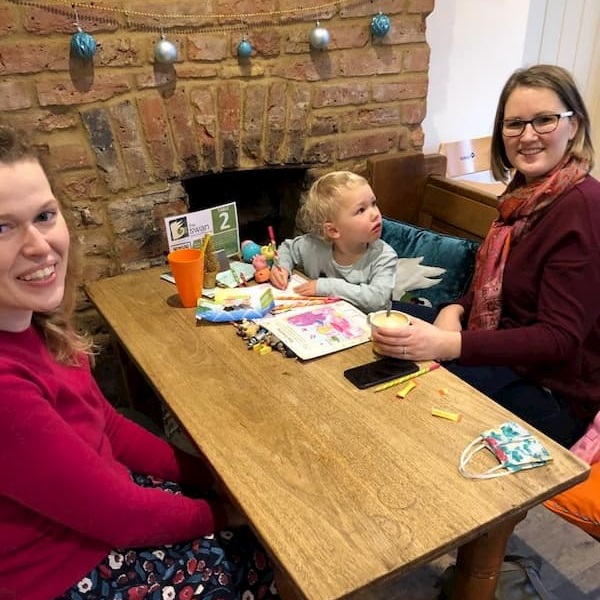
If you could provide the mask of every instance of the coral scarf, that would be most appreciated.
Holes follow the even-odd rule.
[[[577,183],[585,177],[588,171],[588,163],[567,155],[563,160],[544,177],[529,184],[525,183],[523,175],[518,172],[513,179],[501,199],[499,207],[499,216],[493,223],[477,254],[474,274],[471,288],[473,292],[473,303],[468,322],[468,329],[497,329],[500,319],[502,307],[502,284],[505,265],[510,249],[537,221],[545,211],[563,192]]]

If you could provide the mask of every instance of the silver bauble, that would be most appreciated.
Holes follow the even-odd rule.
[[[171,42],[166,39],[162,34],[160,40],[156,44],[154,54],[155,59],[158,63],[165,64],[171,64],[176,61],[178,56],[177,47]]]
[[[317,26],[310,31],[309,38],[309,42],[312,48],[317,49],[322,49],[326,48],[330,41],[330,36],[329,31],[325,28],[320,26],[317,21]]]

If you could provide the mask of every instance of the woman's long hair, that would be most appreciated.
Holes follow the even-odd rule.
[[[59,363],[70,365],[78,365],[82,354],[93,355],[93,343],[88,337],[78,332],[74,325],[73,319],[76,303],[78,284],[81,272],[81,256],[77,241],[72,235],[69,249],[68,260],[63,299],[57,308],[48,312],[33,312],[32,322],[42,331],[49,350]],[[38,149],[29,143],[21,132],[18,132],[10,126],[0,123],[0,163],[12,164],[24,161],[34,161],[43,166]]]

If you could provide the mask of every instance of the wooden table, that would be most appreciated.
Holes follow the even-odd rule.
[[[441,368],[417,379],[418,386],[404,401],[395,397],[397,388],[378,393],[356,389],[341,375],[345,369],[373,359],[369,343],[305,363],[275,353],[264,355],[249,351],[231,324],[196,323],[193,310],[180,307],[174,286],[158,278],[163,269],[152,269],[95,282],[88,286],[89,296],[114,332],[120,344],[184,426],[217,473],[234,502],[243,510],[281,573],[282,596],[314,600],[390,598],[395,578],[459,546],[459,569],[454,596],[458,600],[491,600],[507,537],[528,509],[587,477],[588,465],[542,435],[554,459],[551,465],[492,480],[475,481],[462,478],[456,466],[464,446],[484,430],[515,417]],[[463,414],[459,423],[431,416],[433,406]],[[497,463],[481,452],[473,467],[487,468]]]

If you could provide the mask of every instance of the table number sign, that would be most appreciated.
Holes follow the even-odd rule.
[[[200,248],[207,233],[211,234],[215,250],[224,250],[230,256],[240,253],[239,227],[236,203],[232,202],[207,209],[164,218],[168,243],[169,251],[180,248]]]

